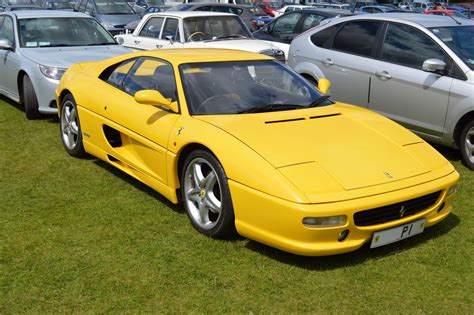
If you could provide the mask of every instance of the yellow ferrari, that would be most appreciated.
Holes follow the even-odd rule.
[[[424,228],[440,222],[450,213],[459,175],[448,161],[419,137],[380,115],[358,107],[334,102],[325,94],[330,86],[327,80],[321,80],[317,89],[285,65],[269,57],[248,52],[217,49],[171,49],[134,53],[98,62],[76,64],[65,73],[57,90],[61,138],[66,151],[72,156],[79,157],[87,153],[102,159],[153,188],[174,203],[182,202],[192,225],[200,232],[211,237],[223,237],[236,232],[243,236],[292,253],[312,256],[337,254],[355,250],[366,244],[372,248],[395,242],[423,232]]]

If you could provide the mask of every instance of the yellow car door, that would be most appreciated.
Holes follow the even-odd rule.
[[[122,167],[131,168],[146,176],[150,176],[164,183],[167,183],[166,168],[166,156],[169,134],[179,115],[168,110],[155,106],[141,104],[135,101],[135,93],[142,90],[156,90],[161,92],[163,96],[177,102],[177,96],[175,78],[172,65],[167,62],[156,58],[143,57],[118,66],[105,80],[115,92],[109,93],[107,99],[101,102],[106,105],[101,109],[104,120],[103,131],[108,143],[112,148],[112,159],[117,159],[116,163],[122,163]]]

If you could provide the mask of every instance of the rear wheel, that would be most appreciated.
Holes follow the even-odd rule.
[[[68,94],[63,99],[61,103],[60,124],[60,133],[62,142],[65,149],[71,156],[78,157],[83,157],[85,153],[82,140],[82,133],[76,104],[74,99],[72,95]]]
[[[186,158],[181,176],[181,191],[183,203],[188,216],[194,228],[205,235],[218,238],[228,236],[235,234],[234,215],[230,192],[224,170],[219,162],[210,152],[203,150],[196,150]]]
[[[461,154],[463,162],[469,169],[474,170],[474,119],[465,125],[461,133],[460,142],[460,146]]]
[[[27,75],[23,75],[23,103],[25,112],[27,119],[31,120],[39,118],[41,116],[39,111],[38,110],[38,103],[36,95],[34,88],[30,79]]]

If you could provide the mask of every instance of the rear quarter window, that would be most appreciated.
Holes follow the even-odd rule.
[[[326,47],[331,37],[336,33],[338,28],[339,28],[339,25],[334,25],[332,26],[327,28],[313,34],[310,38],[311,42],[316,46],[321,47]]]

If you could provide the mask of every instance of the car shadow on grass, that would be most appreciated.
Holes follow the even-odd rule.
[[[25,118],[26,119],[25,111],[23,105],[12,100],[2,95],[0,95],[0,101],[6,103],[22,113],[22,114]],[[52,123],[56,124],[59,123],[59,118],[57,114],[42,114],[40,113],[38,118],[33,120],[47,120]]]
[[[360,264],[370,260],[375,260],[397,254],[411,249],[431,240],[435,240],[455,228],[460,222],[459,217],[452,212],[446,219],[432,227],[426,229],[423,233],[398,242],[374,249],[370,249],[370,242],[353,252],[333,256],[311,257],[301,256],[289,253],[249,240],[245,246],[250,250],[266,256],[282,263],[295,266],[304,269],[318,271],[329,270],[359,265]]]
[[[122,180],[126,182],[137,189],[152,197],[169,208],[178,213],[184,213],[184,208],[179,204],[174,204],[167,199],[162,195],[156,191],[133,177],[111,165],[99,159],[97,159],[89,155],[95,164],[102,168],[106,169],[110,173]]]

